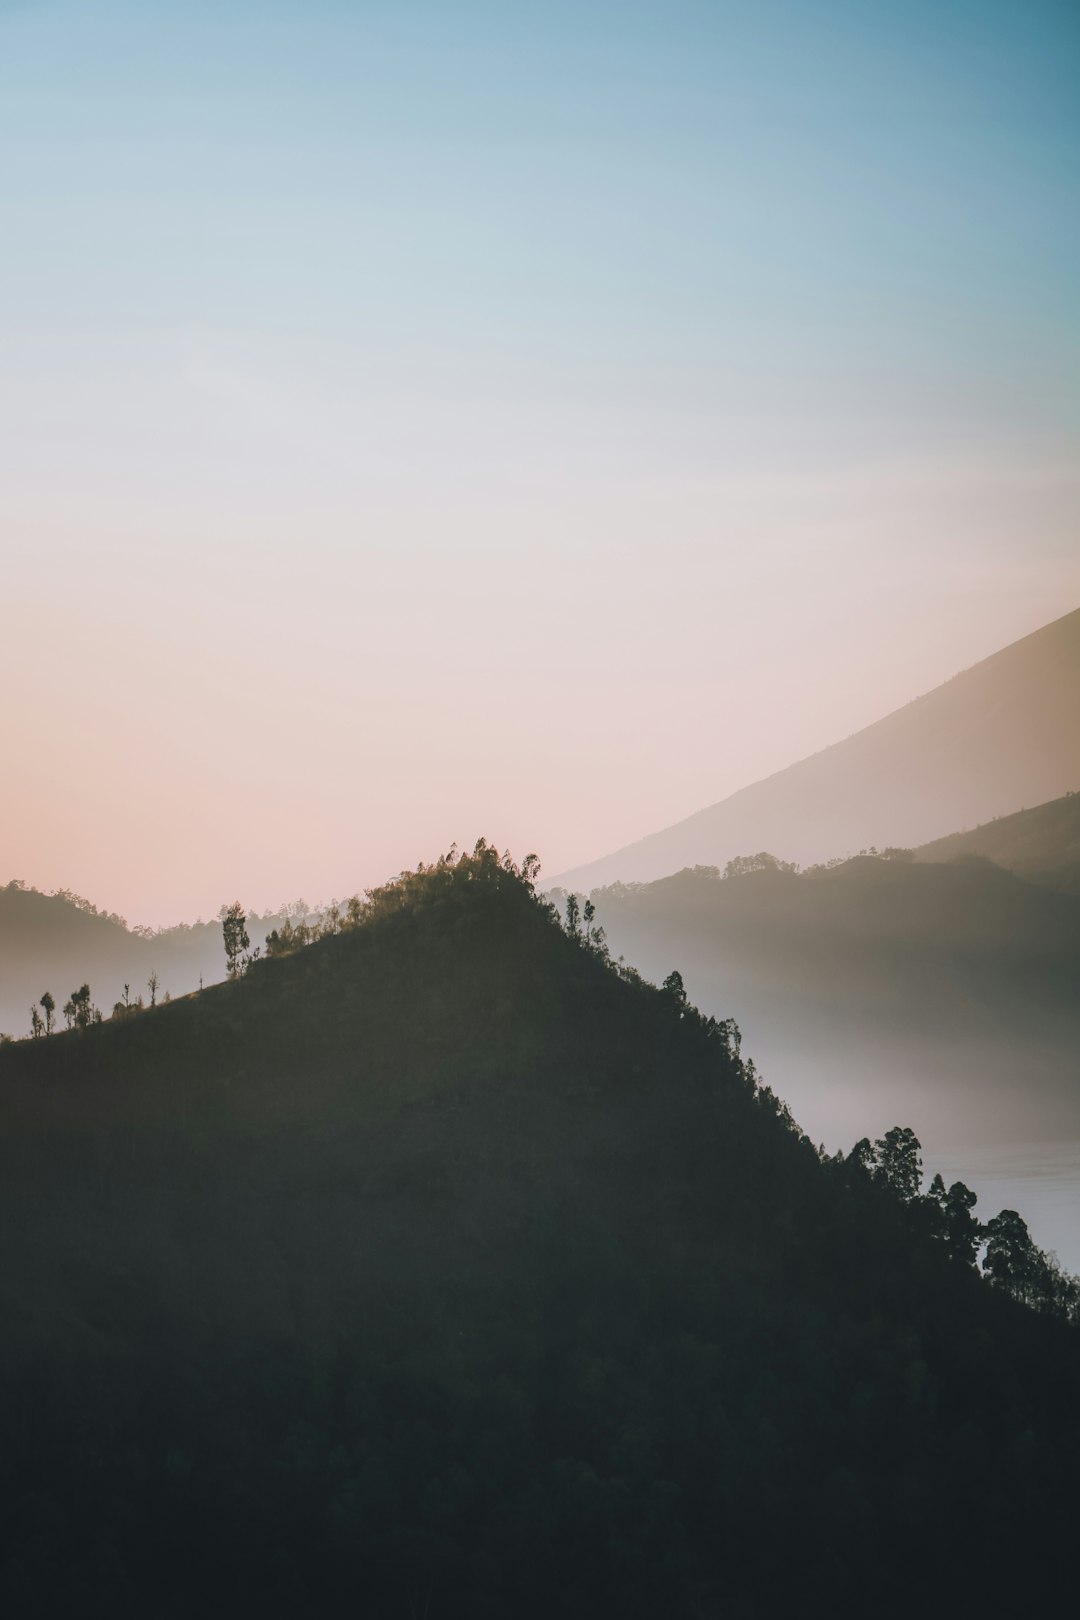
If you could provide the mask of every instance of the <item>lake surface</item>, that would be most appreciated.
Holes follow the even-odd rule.
[[[961,1148],[951,1147],[923,1153],[928,1179],[939,1170],[947,1184],[960,1179],[979,1195],[975,1213],[985,1222],[1003,1208],[1016,1209],[1025,1220],[1035,1241],[1042,1250],[1055,1252],[1063,1268],[1073,1273],[1080,1273],[1080,1141],[1060,1141]]]

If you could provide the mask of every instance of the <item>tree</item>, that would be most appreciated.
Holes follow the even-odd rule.
[[[150,996],[150,1007],[154,1008],[156,1004],[157,991],[159,987],[159,980],[156,971],[152,971],[148,979],[147,983]]]
[[[946,1188],[941,1174],[936,1172],[922,1201],[924,1212],[926,1229],[932,1237],[939,1241],[944,1241],[946,1228],[944,1208],[946,1197]]]
[[[40,1038],[44,1032],[44,1023],[37,1005],[31,1005],[30,1011],[31,1021],[31,1034],[34,1039]]]
[[[584,939],[586,944],[594,953],[606,958],[608,953],[604,927],[595,923],[596,911],[595,906],[591,898],[585,901],[582,913],[584,925]]]
[[[854,1169],[861,1172],[865,1175],[874,1175],[878,1168],[878,1158],[874,1146],[868,1138],[862,1138],[854,1144],[847,1157],[846,1163]]]
[[[687,1005],[687,995],[681,973],[677,970],[672,970],[664,980],[661,988],[664,994],[672,1001],[681,1012]]]
[[[50,991],[46,991],[41,997],[39,1004],[45,1015],[45,1032],[47,1036],[51,1034],[54,1027],[55,1001]]]
[[[524,858],[521,864],[520,873],[523,880],[529,886],[534,885],[541,868],[541,863],[539,857],[531,851]]]
[[[943,1244],[952,1258],[965,1265],[974,1265],[979,1245],[983,1236],[983,1227],[972,1213],[978,1196],[961,1181],[954,1182],[947,1190],[940,1174],[935,1174],[927,1193],[921,1201],[927,1217],[927,1228],[932,1236]]]
[[[950,1186],[944,1200],[945,1243],[952,1258],[961,1263],[974,1266],[983,1231],[980,1222],[972,1213],[978,1196],[962,1182],[958,1181]]]
[[[1026,1303],[1032,1303],[1038,1291],[1041,1254],[1032,1240],[1026,1223],[1016,1210],[1004,1209],[987,1224],[985,1231],[987,1243],[982,1269],[993,1283]]]
[[[877,1175],[893,1192],[901,1202],[910,1203],[919,1193],[922,1177],[921,1144],[910,1127],[894,1127],[875,1143],[877,1162]]]
[[[64,1012],[67,1017],[70,1009],[69,1025],[84,1031],[91,1023],[100,1021],[100,1014],[92,1004],[89,984],[85,983],[77,990],[72,992],[69,1002],[65,1006]]]
[[[798,869],[796,863],[783,861],[765,850],[753,855],[738,856],[727,862],[724,873],[724,880],[766,870],[790,874],[796,873]]]
[[[219,914],[223,929],[223,940],[227,966],[227,975],[230,980],[234,980],[240,976],[244,970],[243,955],[250,949],[250,940],[246,928],[246,916],[240,902],[236,901],[228,906],[223,906]]]
[[[568,935],[575,940],[580,937],[580,908],[578,897],[572,893],[567,896],[566,907],[566,926]]]

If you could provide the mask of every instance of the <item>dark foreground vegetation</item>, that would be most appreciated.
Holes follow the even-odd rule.
[[[297,929],[212,991],[0,1050],[0,1270],[3,1316],[0,1440],[0,1604],[13,1615],[423,1617],[906,1615],[1045,1613],[1073,1597],[1071,1540],[1080,1490],[1080,1352],[1070,1283],[1040,1265],[1009,1219],[990,1234],[987,1277],[974,1264],[980,1239],[961,1188],[919,1190],[918,1146],[903,1130],[826,1162],[740,1056],[737,1030],[694,1013],[674,973],[659,991],[607,961],[591,915],[571,913],[569,934],[520,871],[484,846],[378,891],[313,944]]]

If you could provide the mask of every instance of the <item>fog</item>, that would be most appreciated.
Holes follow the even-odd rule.
[[[659,883],[598,890],[593,897],[611,949],[656,982],[678,967],[692,1002],[717,1017],[734,1017],[742,1031],[743,1049],[811,1138],[833,1152],[899,1124],[912,1126],[923,1144],[926,1175],[969,1167],[968,1183],[990,1200],[999,1183],[1016,1184],[1016,1206],[1029,1215],[1035,1236],[1074,1268],[1080,1265],[1080,1003],[1080,898],[1040,890],[987,863],[928,865],[862,859],[815,877],[765,870],[723,880],[713,872],[687,872]],[[1072,1195],[1045,1202],[1046,1144],[1060,1145],[1052,1174],[1072,1178]]]

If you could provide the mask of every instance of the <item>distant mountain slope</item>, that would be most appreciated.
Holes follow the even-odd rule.
[[[149,997],[147,982],[153,972],[159,979],[158,995],[180,995],[225,977],[221,924],[217,921],[179,926],[154,933],[133,930],[119,917],[101,912],[66,894],[47,895],[14,882],[0,887],[0,1031],[19,1037],[29,1031],[29,1007],[48,989],[60,1009],[72,991],[88,981],[96,1004],[107,1014],[129,984],[131,997]],[[253,946],[261,946],[266,934],[281,918],[251,918],[248,930]]]
[[[877,846],[913,846],[1030,803],[1040,803],[1080,786],[1080,613],[1079,609],[1002,650],[868,728],[668,828],[552,881],[582,891],[616,881],[649,881],[697,864],[725,865],[731,857],[768,848],[802,864]]]
[[[954,833],[924,845],[915,851],[915,859],[924,862],[942,862],[966,855],[978,855],[1034,883],[1080,895],[1080,792],[1071,792],[1048,803],[1000,817],[968,831]]]
[[[537,905],[526,881],[485,852],[390,886],[356,929],[259,965],[248,978],[128,1019],[0,1049],[0,1580],[5,1614],[23,1617],[440,1617],[455,1620],[828,1616],[904,1620],[914,1613],[1055,1613],[1075,1580],[1071,1532],[1080,1479],[1080,1383],[1075,1330],[986,1284],[923,1203],[852,1161],[825,1163],[741,1063],[729,1031],[707,1024],[677,994],[620,974]],[[1054,1310],[1054,1276],[1014,1245],[1005,1286]]]
[[[1080,1139],[1080,898],[1032,886],[986,861],[935,864],[858,858],[813,876],[766,869],[722,880],[714,869],[689,870],[648,885],[612,886],[592,893],[611,946],[653,977],[678,966],[697,1005],[736,1017],[767,1075],[783,1076],[785,1094],[809,1129],[831,1140],[872,1130],[901,1107],[925,1141],[1032,1141],[1059,1135]]]

